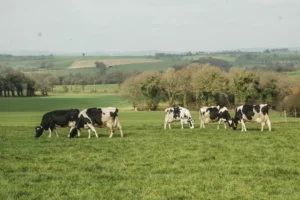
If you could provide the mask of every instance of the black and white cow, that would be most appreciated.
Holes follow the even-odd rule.
[[[193,120],[189,110],[185,108],[181,107],[172,107],[165,109],[165,117],[164,128],[165,130],[168,123],[169,129],[171,129],[171,123],[174,121],[180,121],[181,123],[181,127],[183,130],[183,124],[185,124],[189,123],[190,128],[193,129],[194,127],[194,120]]]
[[[261,124],[261,131],[263,131],[264,126],[267,122],[267,124],[270,132],[271,130],[271,123],[269,117],[268,112],[270,105],[266,104],[260,104],[258,105],[242,105],[236,108],[236,111],[235,116],[233,120],[236,125],[238,125],[238,123],[241,123],[242,127],[242,131],[247,131],[244,121],[252,121],[257,122]]]
[[[227,108],[225,107],[220,108],[219,106],[212,106],[210,107],[201,107],[199,111],[200,127],[201,128],[205,128],[205,124],[214,122],[218,121],[217,129],[219,129],[220,124],[223,120],[225,129],[227,128],[226,125],[227,122],[229,126],[229,127],[233,129],[235,129],[234,125],[233,127],[233,122],[229,112]]]
[[[98,137],[98,135],[94,126],[103,127],[108,127],[111,131],[109,138],[111,138],[113,135],[116,128],[119,128],[121,136],[122,137],[123,137],[123,133],[122,128],[119,121],[118,114],[118,109],[114,107],[108,107],[106,108],[89,108],[82,110],[79,114],[78,119],[73,127],[72,126],[69,133],[69,137],[73,137],[77,135],[80,136],[80,129],[83,128],[87,128],[89,134],[88,138],[92,137],[91,136],[91,131],[93,131],[94,132],[96,137]]]
[[[68,110],[57,110],[49,112],[43,115],[40,125],[35,127],[36,135],[35,137],[38,138],[42,135],[43,131],[48,129],[49,131],[49,137],[51,137],[52,132],[55,132],[57,137],[58,135],[56,131],[56,126],[60,126],[62,127],[69,126],[73,126],[77,120],[78,118],[79,110],[77,109],[70,109]]]

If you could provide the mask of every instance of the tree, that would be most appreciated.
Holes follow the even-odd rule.
[[[175,101],[178,97],[180,89],[179,85],[178,84],[178,73],[177,75],[175,69],[171,68],[170,68],[162,75],[160,83],[162,90],[168,102],[169,106],[173,106]]]
[[[121,85],[120,91],[121,95],[131,103],[135,111],[136,110],[137,110],[138,105],[143,101],[143,97],[140,91],[140,89],[139,85],[142,81],[142,79],[136,75],[125,80]]]
[[[228,87],[228,82],[223,75],[221,70],[217,67],[208,65],[195,65],[198,69],[192,76],[192,84],[196,100],[200,100],[200,102],[204,102],[205,105],[211,105],[220,104],[218,101],[220,96],[225,95]]]
[[[259,77],[256,76],[254,72],[246,72],[245,69],[239,68],[235,68],[231,69],[232,76],[232,80],[233,82],[231,90],[234,95],[235,99],[235,105],[244,104],[254,104],[259,98],[260,100],[260,95],[259,93],[261,92],[260,87],[260,82]]]
[[[25,94],[29,97],[35,96],[35,89],[34,87],[36,82],[32,77],[28,76],[25,77],[26,82],[27,94]]]
[[[124,76],[123,72],[117,71],[114,73],[114,77],[116,82],[119,86],[120,89],[121,84],[124,80],[125,76]]]
[[[96,61],[95,64],[97,69],[99,69],[99,74],[104,75],[106,72],[106,65],[102,62]]]
[[[181,101],[184,107],[188,107],[189,100],[193,94],[191,93],[193,92],[192,90],[191,83],[190,85],[192,75],[195,71],[196,70],[192,65],[186,67],[181,70],[176,72],[176,76],[178,77],[178,96],[178,100]]]
[[[154,73],[146,73],[145,76],[145,80],[141,83],[140,84],[140,88],[141,92],[145,98],[148,106],[150,108],[153,110],[156,110],[158,106],[159,101],[161,100],[160,91],[161,89],[159,84],[160,82],[160,75],[156,72]]]

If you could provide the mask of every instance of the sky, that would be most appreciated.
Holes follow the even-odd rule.
[[[125,51],[147,51],[151,50],[162,51],[206,51],[233,50],[245,48],[275,48],[300,47],[300,0],[148,0],[42,0],[0,0],[0,23],[1,27],[0,36],[0,52],[23,51],[42,51],[71,53],[76,52]]]

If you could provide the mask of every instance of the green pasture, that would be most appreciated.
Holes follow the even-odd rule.
[[[120,118],[125,136],[121,138],[118,130],[112,139],[107,138],[109,134],[107,129],[96,129],[101,137],[88,139],[86,131],[82,131],[80,138],[67,139],[68,129],[58,128],[59,137],[53,136],[48,139],[48,132],[44,133],[39,139],[34,139],[33,126],[1,126],[0,139],[0,199],[7,199],[284,199],[300,199],[299,175],[300,171],[298,156],[300,152],[298,131],[300,127],[300,123],[274,123],[272,132],[260,132],[257,124],[248,124],[248,133],[226,129],[216,130],[216,124],[211,124],[205,129],[196,128],[192,130],[187,128],[181,130],[178,123],[174,124],[172,130],[163,130],[163,112],[140,112],[136,114],[128,111],[121,114]]]
[[[300,160],[298,159],[300,151],[300,118],[288,118],[286,123],[277,111],[270,110],[270,117],[272,124],[272,131],[260,132],[260,125],[256,123],[246,123],[248,131],[242,133],[240,125],[236,131],[221,126],[217,131],[217,124],[208,124],[205,129],[199,129],[199,116],[197,111],[192,111],[192,115],[195,121],[195,129],[189,129],[187,124],[182,131],[178,122],[174,122],[171,129],[163,130],[164,116],[164,111],[137,112],[133,111],[129,103],[122,101],[118,95],[76,95],[56,95],[49,97],[27,98],[0,98],[0,199],[10,200],[21,199],[140,199],[270,199],[300,199]],[[100,137],[88,139],[87,130],[82,130],[80,138],[67,138],[69,128],[57,128],[59,138],[54,135],[49,139],[47,130],[38,140],[34,138],[34,127],[39,125],[42,116],[45,112],[57,109],[97,107],[114,106],[120,108],[119,118],[125,135],[121,139],[119,131],[115,132],[113,138],[109,139],[109,130],[104,128],[96,128]]]
[[[82,85],[68,85],[66,86],[68,91],[68,93],[78,93],[83,94],[87,93],[91,94],[95,92],[98,93],[115,93],[119,91],[119,85],[117,84],[97,84],[95,85],[86,85],[85,84],[84,89]],[[63,85],[55,85],[53,89],[53,93],[65,93],[65,90]]]
[[[6,98],[0,98],[0,112],[37,112],[41,111],[42,112],[54,110],[75,108],[82,109],[89,107],[106,107],[110,106],[126,108],[131,106],[128,102],[122,100],[122,97],[116,94],[68,94],[64,95],[54,95],[47,97],[32,97],[16,98],[12,97]]]
[[[299,71],[289,72],[288,74],[295,78],[300,79],[300,69]]]

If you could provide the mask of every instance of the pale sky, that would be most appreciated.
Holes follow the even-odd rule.
[[[233,50],[243,48],[271,48],[300,47],[300,0],[148,0],[44,0],[0,0],[0,22],[1,26],[0,35],[0,52],[19,51],[35,51],[40,50],[54,52],[67,52],[128,51],[143,51],[147,50],[168,51],[200,51]]]

